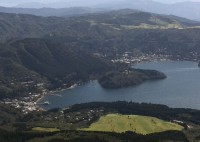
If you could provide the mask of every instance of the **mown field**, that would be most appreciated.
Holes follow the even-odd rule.
[[[81,130],[86,131],[95,131],[114,132],[120,133],[124,132],[129,131],[135,132],[139,134],[149,134],[157,132],[162,132],[170,130],[176,130],[180,131],[184,128],[183,127],[177,124],[161,120],[157,118],[153,117],[142,116],[136,115],[130,115],[112,114],[107,114],[109,115],[103,116],[98,120],[98,121],[94,123],[88,128],[81,129]]]
[[[31,129],[34,131],[47,132],[54,132],[61,131],[59,129],[55,128],[47,128],[39,127],[35,127]]]

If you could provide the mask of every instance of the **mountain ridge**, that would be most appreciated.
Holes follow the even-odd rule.
[[[96,13],[108,11],[105,9],[97,8],[81,7],[62,8],[59,9],[55,8],[50,8],[46,7],[40,8],[23,8],[11,7],[13,8],[7,7],[1,7],[0,5],[0,12],[7,13],[25,14],[29,14],[39,16],[49,17],[50,16],[67,17],[71,17],[73,16],[87,14],[92,13]]]
[[[115,11],[85,15],[81,16],[68,18],[58,17],[43,17],[24,14],[12,14],[0,13],[0,32],[2,33],[0,37],[0,42],[4,41],[9,40],[13,38],[25,38],[30,37],[30,38],[47,36],[68,36],[70,35],[66,33],[71,33],[70,36],[76,36],[77,34],[82,37],[91,36],[91,31],[93,35],[98,36],[99,32],[97,32],[97,28],[101,28],[101,32],[104,32],[104,34],[115,35],[111,31],[117,34],[117,28],[125,28],[130,29],[145,28],[155,29],[164,28],[183,28],[193,26],[200,26],[200,23],[194,21],[176,17],[172,16],[160,15],[151,13],[143,12],[132,10],[118,10],[120,11]],[[83,26],[87,29],[82,29]],[[114,25],[108,25],[112,23]]]
[[[102,9],[103,11],[124,9],[126,8],[135,9],[143,11],[156,13],[160,14],[175,15],[181,17],[187,18],[193,20],[199,20],[200,18],[199,14],[198,14],[200,11],[199,6],[200,8],[200,3],[198,2],[181,2],[169,4],[162,3],[154,1],[140,0],[134,0],[134,2],[133,2],[129,0],[108,1],[95,2],[91,2],[91,0],[87,1],[83,2],[85,1],[72,1],[64,2],[62,1],[57,3],[45,4],[38,4],[34,7],[37,8],[45,8],[43,7],[52,8],[61,8],[80,7],[88,7],[93,8],[93,11],[89,11],[93,13],[98,12],[99,11],[94,9]],[[21,7],[28,8],[26,7],[31,8],[30,4],[23,4],[25,5],[21,5]],[[87,12],[83,10],[78,14],[82,14]],[[40,9],[41,10],[40,14],[41,16],[42,11],[46,13],[44,9],[44,11]],[[1,13],[6,11],[3,11],[0,9]],[[25,11],[29,9],[25,9],[21,11]],[[76,11],[72,11],[75,13],[76,15]],[[59,15],[63,17],[63,14]],[[52,12],[47,12],[50,13],[54,13]],[[18,5],[19,9],[20,5]],[[50,15],[53,16],[53,14]]]

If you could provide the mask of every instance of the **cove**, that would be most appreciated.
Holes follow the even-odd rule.
[[[45,96],[40,102],[49,101],[51,105],[44,106],[46,105],[41,105],[42,108],[47,109],[57,108],[70,106],[76,104],[90,102],[103,102],[124,101],[143,102],[147,103],[162,104],[167,105],[170,107],[183,108],[187,108],[200,109],[200,68],[198,67],[198,63],[186,61],[162,61],[158,62],[141,63],[133,67],[135,68],[144,69],[152,69],[164,72],[167,76],[167,78],[163,80],[152,81],[148,81],[139,85],[133,87],[129,87],[120,89],[111,90],[102,88],[97,81],[90,82],[71,90],[66,90],[59,93],[59,96]]]

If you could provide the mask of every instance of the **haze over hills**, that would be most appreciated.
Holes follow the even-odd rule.
[[[200,26],[200,23],[182,18],[174,16],[161,15],[150,13],[143,12],[132,10],[122,10],[118,11],[114,11],[105,13],[88,15],[70,18],[46,17],[47,18],[37,16],[18,14],[19,15],[14,14],[10,14],[0,13],[0,25],[1,23],[0,32],[1,32],[0,39],[1,42],[12,39],[18,39],[30,37],[30,38],[48,36],[71,36],[75,37],[76,36],[84,38],[88,37],[93,37],[93,38],[104,35],[115,35],[120,31],[116,28],[127,29],[139,29],[137,28],[146,29],[165,29],[176,28],[174,29],[183,28],[189,28],[196,27]],[[97,29],[102,29],[98,32]]]
[[[100,4],[106,3],[109,1],[107,0],[100,0],[102,1],[98,0],[95,1],[91,0],[66,0],[68,1],[64,0],[60,0],[58,1],[50,2],[46,3],[38,2],[25,2],[21,4],[18,4],[17,7],[29,8],[31,7],[40,8],[45,7],[58,8],[75,7],[94,7]],[[110,0],[110,2],[116,2],[121,0]]]
[[[128,0],[122,0],[124,1],[114,2],[116,3],[109,2],[111,3],[106,3],[103,5],[99,5],[96,7],[115,9],[125,9],[123,8],[137,9],[143,11],[156,13],[163,14],[174,15],[178,16],[183,17],[194,20],[199,20],[200,18],[199,14],[197,13],[200,13],[200,3],[198,2],[183,2],[171,4],[166,4],[153,1],[141,0],[136,0],[132,1]]]
[[[89,13],[93,13],[101,11],[124,9],[135,9],[143,11],[157,13],[161,14],[174,15],[194,20],[199,20],[200,18],[199,14],[200,12],[200,2],[186,2],[172,3],[168,4],[150,0],[119,0],[101,1],[81,0],[77,0],[73,1],[60,1],[48,3],[41,3],[35,2],[19,4],[16,6],[17,8],[14,7],[10,8],[0,8],[0,12],[17,13],[32,14],[42,16],[58,16],[73,15],[80,14]],[[73,8],[71,7],[89,7],[87,8],[83,8],[72,10]],[[60,8],[72,8],[70,9],[58,9]],[[49,8],[59,8],[57,9],[47,9]],[[37,8],[33,9],[27,9],[26,8]],[[25,9],[18,9],[20,8],[25,8]],[[40,8],[39,10],[36,9]]]
[[[9,13],[25,14],[29,14],[39,16],[44,16],[46,17],[51,16],[66,17],[87,14],[94,13],[98,13],[108,11],[110,11],[105,9],[100,8],[96,8],[80,7],[63,8],[58,9],[52,8],[38,8],[40,9],[34,8],[12,8],[4,7],[0,7],[0,12]]]

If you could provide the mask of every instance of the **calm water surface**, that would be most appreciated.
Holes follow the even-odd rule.
[[[173,107],[189,108],[200,109],[200,69],[197,63],[184,61],[180,62],[174,61],[166,61],[162,62],[154,62],[139,64],[133,67],[143,69],[153,69],[158,70],[163,72],[167,75],[167,79],[155,81],[148,81],[142,84],[137,86],[119,89],[114,90],[110,90],[104,89],[99,85],[97,81],[90,82],[86,84],[71,90],[67,90],[60,93],[61,96],[46,96],[41,102],[45,101],[49,101],[50,105],[46,106],[42,106],[43,108],[48,109],[60,107],[64,107],[79,103],[83,103],[97,101],[111,102],[114,101],[124,101],[143,102],[159,104],[164,104]]]

